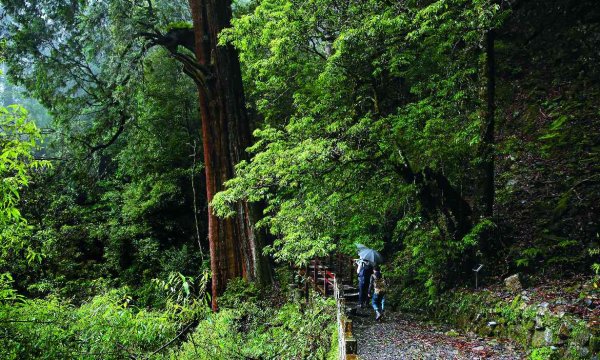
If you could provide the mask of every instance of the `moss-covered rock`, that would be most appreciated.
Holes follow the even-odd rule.
[[[502,298],[490,291],[471,292],[466,289],[444,295],[441,301],[435,305],[435,311],[431,315],[438,320],[450,323],[464,330],[471,331],[483,336],[491,336],[509,338],[530,349],[530,359],[590,359],[599,353],[600,335],[594,335],[586,321],[564,311],[557,311],[546,302],[540,303],[528,303],[529,299],[524,296],[525,300],[519,294],[513,298]]]
[[[533,334],[531,342],[531,347],[536,348],[540,348],[546,346],[545,334],[545,330],[536,330]]]
[[[530,343],[531,343],[533,332],[529,330],[526,326],[519,324],[513,326],[509,326],[507,333],[508,337],[514,340],[520,344],[525,346]]]

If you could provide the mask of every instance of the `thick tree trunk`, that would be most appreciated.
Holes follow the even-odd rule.
[[[234,166],[247,157],[245,150],[251,143],[250,130],[245,105],[239,61],[235,49],[230,46],[217,46],[218,35],[222,29],[230,25],[231,13],[231,0],[189,0],[194,25],[196,61],[206,72],[198,71],[188,68],[186,72],[197,82],[199,93],[199,103],[202,120],[202,126],[207,198],[210,203],[216,193],[224,189],[224,182],[234,177]],[[239,202],[237,206],[237,214],[234,218],[222,219],[215,216],[209,206],[208,232],[210,249],[212,278],[212,309],[217,310],[217,296],[223,292],[229,279],[241,277],[264,284],[271,281],[271,273],[269,264],[261,253],[263,245],[263,237],[254,227],[258,209],[244,202]]]
[[[418,189],[418,199],[423,209],[424,215],[429,218],[433,218],[438,211],[444,216],[445,222],[449,232],[455,240],[460,240],[472,229],[473,223],[471,218],[472,212],[471,208],[461,195],[444,175],[428,167],[416,173],[405,159],[403,164],[395,166],[398,172],[407,183],[414,183]]]

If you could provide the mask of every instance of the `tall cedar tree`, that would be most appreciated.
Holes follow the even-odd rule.
[[[246,111],[240,66],[236,50],[230,45],[218,47],[218,36],[222,29],[230,26],[231,16],[231,1],[215,0],[189,0],[193,21],[196,59],[199,71],[188,71],[198,86],[200,111],[202,119],[202,127],[206,181],[207,198],[210,203],[216,193],[224,189],[224,182],[234,177],[234,166],[247,157],[245,149],[251,144],[250,128]],[[271,281],[270,266],[261,252],[264,238],[254,226],[258,210],[255,205],[240,200],[236,205],[237,217],[224,219],[217,217],[209,207],[208,233],[211,259],[212,283],[212,309],[217,310],[217,297],[225,288],[227,281],[233,278],[242,277],[263,284]]]

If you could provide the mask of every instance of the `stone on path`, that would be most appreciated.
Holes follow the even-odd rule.
[[[510,276],[504,280],[505,285],[507,289],[513,293],[516,293],[521,291],[523,289],[519,274],[515,274],[511,276]]]

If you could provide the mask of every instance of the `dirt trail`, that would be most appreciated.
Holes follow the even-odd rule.
[[[450,329],[442,326],[434,326],[418,321],[407,315],[395,313],[387,313],[383,322],[375,322],[372,309],[358,309],[351,317],[354,324],[354,334],[358,342],[358,354],[361,360],[432,359],[489,359],[502,360],[525,359],[524,355],[517,346],[511,343],[492,339],[479,338],[472,334],[451,334]]]

